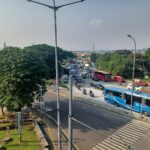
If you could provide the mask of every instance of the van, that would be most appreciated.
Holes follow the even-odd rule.
[[[68,79],[68,75],[63,75],[62,78],[62,82],[64,83],[68,83],[69,77]]]
[[[121,82],[119,83],[125,82],[124,78],[121,76],[115,76],[114,79],[115,82]]]

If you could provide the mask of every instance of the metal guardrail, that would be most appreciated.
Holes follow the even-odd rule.
[[[40,140],[43,150],[49,150],[49,146],[48,142],[45,137],[37,121],[34,122],[35,127],[35,131],[39,140]]]
[[[40,116],[45,117],[48,119],[52,119],[50,120],[53,121],[53,122],[56,128],[57,126],[57,122],[53,117],[49,115],[44,112],[41,114],[41,112],[36,110],[37,109],[29,108],[33,111],[35,111],[35,112],[40,114]],[[61,135],[64,139],[67,143],[68,141],[68,136],[66,132],[64,131],[62,127],[61,128]],[[79,150],[79,148],[73,143],[72,142],[73,150]]]

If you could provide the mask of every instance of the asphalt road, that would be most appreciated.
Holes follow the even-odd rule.
[[[73,122],[73,139],[74,145],[75,143],[79,150],[149,150],[150,144],[150,124],[137,120],[128,117],[123,115],[118,114],[116,111],[110,111],[104,108],[100,108],[93,106],[88,105],[84,103],[87,99],[79,96],[81,95],[75,92],[74,95],[75,97],[78,96],[80,97],[80,102],[76,99],[73,103],[73,117],[85,124],[95,129],[97,131],[96,132],[74,121]],[[60,109],[61,125],[64,131],[67,133],[68,127],[68,94],[67,90],[60,90]],[[45,107],[52,109],[52,111],[46,112],[48,114],[52,116],[56,119],[57,119],[56,108],[56,93],[53,89],[49,89],[44,98],[45,103]],[[81,98],[82,100],[84,102],[81,102]],[[110,107],[106,105],[105,107]],[[90,104],[93,105],[95,104]]]
[[[97,130],[97,132],[93,131],[82,125],[74,121],[73,122],[73,141],[77,146],[79,149],[84,150],[92,149],[94,146],[105,139],[110,136],[125,125],[129,124],[132,120],[132,119],[125,116],[120,116],[119,114],[115,113],[102,109],[87,105],[83,103],[81,103],[77,101],[73,101],[73,117]],[[67,99],[64,94],[63,96],[60,96],[61,101],[60,102],[60,107],[61,125],[66,132],[67,132],[68,128],[68,99]],[[44,98],[46,106],[48,107],[48,106],[53,108],[53,111],[48,113],[51,115],[55,118],[57,118],[56,111],[56,96],[54,92],[47,92],[47,93]],[[64,93],[60,92],[61,94],[62,95]]]

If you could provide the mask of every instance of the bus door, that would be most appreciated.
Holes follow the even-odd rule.
[[[150,116],[150,99],[147,99],[143,98],[142,100],[142,104],[141,109],[142,113],[146,116]]]
[[[126,102],[125,103],[125,107],[128,109],[130,109],[131,105],[131,95],[125,93],[124,95]],[[132,104],[133,106],[133,103]]]
[[[142,100],[142,98],[141,97],[133,96],[133,109],[137,112],[141,112]]]

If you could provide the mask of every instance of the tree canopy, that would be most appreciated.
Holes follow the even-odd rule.
[[[41,45],[35,45],[27,47],[23,49],[12,47],[8,47],[0,51],[0,106],[5,106],[10,109],[12,110],[16,110],[20,111],[23,106],[27,105],[27,106],[31,105],[34,100],[34,98],[38,95],[39,91],[39,85],[46,86],[45,83],[45,79],[47,79],[51,78],[55,76],[55,54],[54,47],[43,44]],[[62,49],[58,48],[58,54],[59,62],[64,59],[67,59],[67,57],[73,57],[73,54],[69,52],[63,51]]]
[[[98,69],[108,71],[112,73],[114,75],[120,75],[126,78],[130,78],[132,77],[133,61],[133,53],[131,51],[125,50],[116,51],[99,55],[99,56],[96,62],[97,66]],[[150,64],[149,57],[150,50],[148,49],[145,54],[145,56],[141,54],[136,54],[136,60],[135,73],[135,77],[144,77],[144,73],[145,71],[149,71]]]

